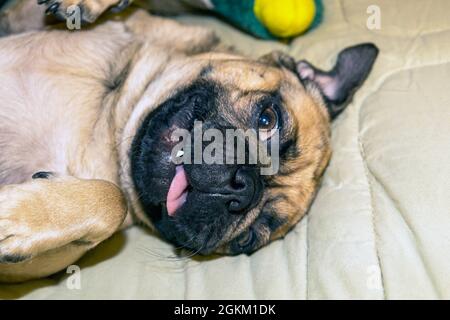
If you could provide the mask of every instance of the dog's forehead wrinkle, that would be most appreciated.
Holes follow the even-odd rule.
[[[215,66],[209,76],[212,79],[214,79],[222,83],[226,86],[236,86],[243,90],[273,90],[279,86],[279,82],[282,80],[283,76],[281,71],[275,68],[271,68],[262,64],[257,63],[244,60],[239,60],[235,61],[227,61],[219,63]]]
[[[243,128],[247,126],[252,113],[252,108],[242,103],[243,98],[247,94],[237,89],[232,89],[230,90],[226,90],[220,99],[218,99],[216,118],[217,123],[233,128],[239,127]]]

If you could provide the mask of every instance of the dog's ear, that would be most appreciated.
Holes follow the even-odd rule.
[[[320,90],[326,103],[331,119],[336,118],[345,108],[346,104],[352,97],[355,90],[364,82],[371,70],[379,51],[375,45],[370,43],[366,43],[347,48],[339,53],[335,66],[331,71],[326,72],[316,68],[306,61],[301,61],[297,63],[296,68],[300,79],[304,83],[313,82]]]
[[[258,60],[259,62],[275,67],[283,67],[288,69],[295,73],[297,73],[297,64],[294,58],[285,53],[281,51],[273,51],[263,56],[261,56]]]

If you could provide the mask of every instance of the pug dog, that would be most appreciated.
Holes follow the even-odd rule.
[[[200,254],[249,254],[286,234],[307,212],[330,158],[330,122],[342,111],[354,92],[367,77],[377,57],[378,49],[370,43],[356,45],[340,52],[332,71],[323,71],[304,61],[297,61],[282,52],[272,52],[255,60],[224,50],[214,33],[201,27],[185,25],[137,10],[120,21],[109,21],[78,32],[61,30],[33,31],[0,38],[0,216],[0,282],[15,282],[48,276],[65,268],[117,231],[134,223],[144,224],[175,246]],[[226,129],[254,129],[264,133],[264,140],[271,142],[273,131],[278,133],[279,170],[271,175],[261,175],[259,164],[174,163],[171,152],[177,142],[170,136],[176,128],[192,132],[195,121],[202,121],[205,128],[214,128],[220,132]],[[101,1],[84,1],[89,4]]]

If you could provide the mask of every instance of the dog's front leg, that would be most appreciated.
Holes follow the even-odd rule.
[[[59,177],[46,173],[39,173],[32,176],[36,179],[17,185],[8,185],[0,188],[0,281],[7,282],[23,281],[35,278],[44,277],[59,271],[79,259],[84,253],[112,235],[121,225],[127,213],[127,207],[125,199],[122,193],[114,184],[100,180],[83,180],[70,177]]]
[[[80,14],[83,22],[93,23],[106,11],[111,8],[113,12],[119,12],[128,7],[133,0],[37,0],[37,3],[46,7],[45,12],[54,14],[60,18],[66,19],[70,17],[74,14]]]

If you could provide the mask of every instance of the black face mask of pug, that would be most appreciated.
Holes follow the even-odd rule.
[[[122,227],[138,221],[156,229],[162,237],[178,246],[203,254],[215,252],[228,254],[251,253],[275,239],[283,237],[305,214],[319,185],[320,178],[330,158],[330,121],[340,113],[353,92],[366,78],[379,52],[373,44],[363,44],[346,49],[339,54],[334,68],[329,72],[320,71],[306,62],[296,62],[289,56],[276,52],[255,60],[233,54],[214,51],[218,40],[210,31],[137,12],[122,22],[108,22],[84,32],[47,31],[0,38],[0,144],[3,150],[0,159],[0,281],[19,281],[48,275],[62,269]],[[239,153],[237,139],[227,146],[227,130],[256,132],[252,140],[244,140],[243,161],[234,161]],[[263,149],[263,157],[252,162],[251,146],[256,144]],[[210,144],[221,134],[225,140],[211,153]],[[176,132],[184,132],[184,139],[173,139]],[[224,159],[223,163],[207,161],[208,154],[217,160]],[[196,133],[203,142],[198,144]],[[269,167],[273,172],[263,173]]]

